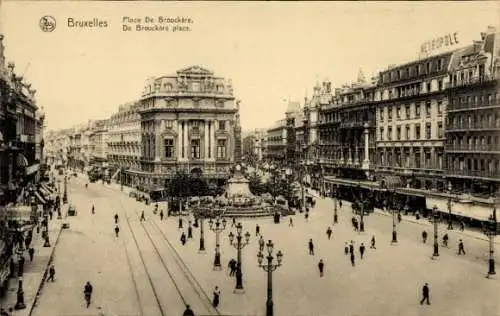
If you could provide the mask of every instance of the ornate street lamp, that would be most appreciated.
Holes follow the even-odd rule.
[[[220,217],[219,215],[214,222],[212,218],[209,221],[209,227],[214,233],[215,231],[216,238],[215,255],[214,260],[214,264],[213,269],[216,270],[222,270],[222,268],[220,260],[220,244],[219,237],[221,232],[226,228],[227,222],[225,218],[223,218],[221,222]]]
[[[434,231],[434,239],[433,252],[432,259],[437,259],[438,256],[439,258],[439,254],[438,235],[438,221],[439,217],[437,209],[437,206],[434,206],[432,211]]]
[[[204,218],[206,215],[206,209],[199,209],[198,211],[198,215],[200,222],[200,232],[199,249],[198,253],[205,253],[205,249],[204,230]]]
[[[24,300],[23,282],[23,278],[21,277],[19,277],[18,281],[18,285],[17,298],[16,303],[14,307],[15,310],[21,310],[26,308],[26,306]]]
[[[394,202],[395,195],[395,191],[392,191],[390,195],[390,197],[388,203],[387,202],[388,207],[392,209],[392,216],[393,224],[392,237],[391,244],[393,244],[393,245],[398,243],[397,237],[396,222],[396,206]]]
[[[333,193],[334,201],[334,217],[333,224],[339,223],[338,222],[338,215],[337,211],[338,201],[338,188],[335,184],[335,188]]]
[[[360,232],[364,232],[364,218],[365,206],[363,198],[363,195],[361,190],[361,186],[358,184],[357,186],[359,194],[359,200],[358,204],[360,209],[360,225],[359,230]]]
[[[264,258],[264,254],[260,250],[257,256],[259,265],[263,270],[267,272],[267,291],[266,312],[266,316],[273,316],[274,312],[273,307],[273,301],[272,276],[272,272],[276,270],[281,264],[283,256],[281,250],[277,252],[276,256],[277,262],[273,264],[273,259],[274,259],[273,255],[274,245],[270,239],[266,245],[268,253],[267,257],[267,264],[262,264]]]
[[[233,241],[235,236],[232,231],[229,234],[229,240],[231,245],[237,249],[237,262],[236,281],[236,285],[234,293],[244,293],[243,283],[242,276],[243,278],[242,270],[242,266],[241,251],[245,246],[249,244],[250,234],[247,230],[244,236],[246,241],[242,242],[243,234],[242,236],[243,227],[241,222],[236,225],[237,233],[236,238],[236,242]]]
[[[64,178],[64,189],[63,198],[63,202],[65,205],[68,201],[67,192],[67,175],[65,175]]]
[[[496,207],[494,198],[491,198],[493,207],[493,212],[491,218],[489,219],[488,226],[486,232],[488,236],[489,240],[489,265],[487,277],[491,278],[492,276],[496,274],[495,270],[494,247],[494,239],[497,233],[498,227],[496,213]]]
[[[448,225],[447,229],[450,230],[454,229],[453,228],[452,217],[452,195],[451,197],[452,191],[452,186],[451,182],[448,182],[448,200],[447,204],[448,212]]]

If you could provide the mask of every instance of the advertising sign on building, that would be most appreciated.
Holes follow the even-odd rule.
[[[458,44],[459,44],[458,32],[455,32],[447,34],[431,39],[421,44],[420,51],[421,56],[426,57],[434,54],[441,53],[450,48]]]

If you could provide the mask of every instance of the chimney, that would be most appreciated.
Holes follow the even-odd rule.
[[[483,41],[475,41],[477,40],[473,41],[474,52],[478,52],[482,50],[481,49],[483,45]]]

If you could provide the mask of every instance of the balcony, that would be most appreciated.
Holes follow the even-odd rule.
[[[465,123],[461,123],[451,124],[446,127],[446,132],[475,131],[485,131],[487,130],[500,131],[500,126],[499,126],[493,122],[489,123],[490,122],[475,122],[470,124],[463,122]]]
[[[370,122],[368,121],[350,121],[346,122],[341,122],[340,124],[340,128],[344,129],[353,128],[364,128],[364,125],[367,124],[370,126]]]
[[[450,88],[467,87],[472,85],[488,83],[497,79],[492,76],[488,76],[482,75],[484,76],[473,78],[471,78],[467,80],[461,80],[454,82],[447,83],[445,84],[445,88]]]
[[[465,170],[461,169],[459,170],[447,170],[447,175],[462,176],[468,177],[487,178],[496,179],[500,178],[500,170],[494,170],[490,171],[484,170]]]
[[[470,153],[479,152],[489,152],[493,153],[500,152],[500,145],[496,144],[486,145],[472,145],[474,144],[468,145],[469,144],[462,145],[458,145],[454,144],[456,145],[446,145],[444,149],[448,152],[472,152]]]
[[[493,99],[490,103],[487,99],[486,102],[482,103],[480,102],[476,103],[472,102],[454,103],[450,103],[447,107],[447,111],[452,113],[454,112],[458,112],[472,110],[472,109],[479,110],[486,110],[500,107],[500,101],[494,100]]]

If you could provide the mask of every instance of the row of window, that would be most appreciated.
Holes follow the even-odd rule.
[[[481,113],[457,114],[451,116],[451,121],[452,123],[450,127],[457,128],[463,128],[465,129],[472,128],[493,127],[500,128],[500,112],[491,110],[492,111],[481,111]]]
[[[151,133],[155,132],[155,125],[158,126],[160,125],[160,121],[145,121],[141,122],[141,128],[144,132],[149,133],[147,132]],[[198,128],[203,125],[204,120],[189,120],[185,126],[189,127]],[[216,120],[217,124],[218,130],[223,131],[227,130],[228,122],[225,120]],[[173,129],[175,120],[163,120],[165,128],[168,129]]]
[[[428,61],[428,62],[391,71],[386,72],[382,74],[382,83],[387,83],[396,81],[409,79],[425,74],[429,74],[432,72],[436,71],[438,72],[444,70],[444,58],[440,58],[440,59]]]
[[[454,137],[450,139],[448,139],[447,143],[451,145],[458,146],[477,146],[494,145],[498,145],[500,144],[499,140],[500,136],[499,135],[491,136],[493,135],[489,135],[487,136],[468,136]]]
[[[496,159],[486,159],[464,158],[460,157],[454,158],[449,157],[448,161],[448,165],[450,170],[468,171],[496,172],[500,171],[500,160]]]
[[[408,150],[395,150],[393,151],[385,151],[379,152],[378,157],[379,155],[378,164],[380,166],[384,166],[404,168],[414,168],[421,169],[419,168],[432,169],[443,169],[443,153],[439,152],[433,153],[429,150],[424,150],[423,155],[419,152],[414,152],[413,154]]]
[[[421,117],[421,102],[417,102],[413,104],[407,104],[403,106],[399,105],[392,108],[385,106],[379,110],[379,120],[383,122],[387,116],[387,121],[391,121],[394,116],[397,120],[404,119],[417,119]],[[424,106],[425,112],[425,117],[431,117],[433,110],[433,104],[430,100],[425,102]],[[443,100],[439,100],[435,103],[438,116],[443,114]],[[402,112],[404,108],[404,113]]]
[[[490,92],[474,95],[460,96],[451,98],[451,105],[458,105],[456,106],[465,105],[480,105],[485,106],[492,105],[496,105],[499,100],[500,102],[500,97],[498,92]]]
[[[388,126],[386,130],[383,126],[379,130],[379,141],[406,140],[415,140],[426,139],[428,140],[433,139],[432,127],[432,123],[425,123],[425,134],[421,134],[421,123],[416,123],[414,124],[408,124],[400,125],[396,126],[395,133],[395,138],[393,138],[393,130],[392,126]],[[437,138],[440,139],[444,137],[443,122],[437,122]],[[412,125],[414,126],[413,135],[411,130]],[[424,138],[421,137],[424,136]]]
[[[173,139],[168,138],[164,139],[163,146],[163,157],[167,159],[175,158],[175,143]],[[201,159],[201,139],[192,139],[189,144],[190,154],[190,158],[195,159]],[[227,139],[217,139],[216,152],[216,159],[227,159]],[[154,158],[155,154],[155,144],[154,139],[147,139],[143,144],[143,151],[145,157]]]

